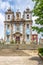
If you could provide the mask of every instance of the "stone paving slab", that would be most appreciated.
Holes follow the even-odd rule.
[[[38,54],[38,50],[17,50],[7,49],[3,49],[1,50],[0,51],[0,56],[25,56],[36,55]]]
[[[33,55],[31,56],[0,56],[0,65],[43,65],[43,61],[40,59],[38,55]]]

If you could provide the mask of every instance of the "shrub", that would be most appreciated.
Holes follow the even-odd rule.
[[[3,46],[5,43],[6,42],[2,42]]]
[[[1,40],[0,43],[1,45]]]
[[[38,51],[39,53],[43,53],[43,48],[39,48]]]
[[[14,44],[14,40],[13,40],[9,43]]]
[[[43,56],[43,53],[40,54]]]

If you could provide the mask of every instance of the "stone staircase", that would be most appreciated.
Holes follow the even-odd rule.
[[[43,44],[38,44],[40,45],[36,44],[3,44],[5,45],[1,44],[0,45],[0,49],[8,49],[19,50],[37,50],[39,48],[43,48]]]

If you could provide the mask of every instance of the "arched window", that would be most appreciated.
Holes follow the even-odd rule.
[[[29,14],[27,14],[27,19],[29,19]]]
[[[8,19],[10,19],[10,15],[8,15]]]

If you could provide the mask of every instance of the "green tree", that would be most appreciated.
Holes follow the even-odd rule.
[[[43,0],[31,0],[36,3],[35,4],[33,11],[33,16],[37,16],[37,20],[36,18],[35,23],[39,25],[40,23],[41,27],[36,26],[32,27],[34,31],[35,29],[38,33],[43,32]]]

